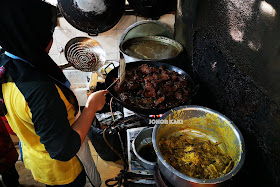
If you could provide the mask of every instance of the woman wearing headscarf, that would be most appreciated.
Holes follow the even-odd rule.
[[[101,182],[99,174],[92,159],[87,142],[85,139],[96,112],[102,109],[105,103],[105,96],[109,91],[101,91],[91,94],[88,99],[85,107],[80,116],[78,117],[79,106],[76,97],[69,88],[69,83],[60,69],[50,57],[47,53],[51,46],[53,30],[56,24],[56,8],[40,0],[31,0],[27,1],[17,0],[1,0],[0,13],[0,45],[5,50],[5,54],[0,56],[0,97],[1,99],[0,106],[12,129],[17,135],[21,141],[23,156],[23,160],[26,168],[31,170],[34,179],[49,186],[84,186],[86,173],[93,186],[100,186]]]

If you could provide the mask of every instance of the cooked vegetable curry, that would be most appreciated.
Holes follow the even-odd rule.
[[[160,151],[166,161],[174,168],[184,174],[191,177],[203,179],[211,179],[218,178],[224,175],[232,170],[234,163],[230,156],[223,154],[220,148],[218,147],[219,143],[214,143],[209,140],[207,140],[196,138],[191,139],[186,135],[181,135],[179,136],[172,136],[168,138],[160,138],[159,145]]]

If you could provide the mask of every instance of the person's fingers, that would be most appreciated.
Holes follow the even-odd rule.
[[[108,94],[110,92],[107,90],[103,90],[104,95],[105,94]]]

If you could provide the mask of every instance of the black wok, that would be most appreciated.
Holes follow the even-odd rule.
[[[125,0],[67,0],[58,0],[58,7],[61,13],[66,20],[73,26],[78,29],[91,35],[96,35],[100,33],[104,32],[110,29],[118,23],[123,14],[125,6]]]
[[[188,100],[180,105],[189,104],[190,100],[190,98],[194,95],[195,91],[195,85],[191,77],[185,72],[181,69],[177,67],[171,65],[160,61],[136,61],[138,62],[134,62],[128,63],[126,65],[126,70],[133,70],[143,64],[147,64],[152,67],[159,67],[163,65],[164,69],[171,70],[176,72],[187,80],[188,84],[188,92],[189,90]],[[120,104],[124,107],[128,109],[137,113],[142,114],[149,115],[162,114],[168,111],[177,106],[172,107],[163,109],[148,109],[137,107],[138,106],[128,104],[119,99],[119,94],[115,92],[114,88],[112,86],[109,90],[109,92],[114,99]],[[106,77],[105,82],[106,87],[107,87],[113,83],[113,79],[118,77],[118,66],[110,71]]]

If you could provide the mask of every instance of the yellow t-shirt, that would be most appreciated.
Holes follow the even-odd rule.
[[[31,98],[29,104],[26,100],[26,98],[36,97],[40,89],[35,88],[31,92],[24,96],[17,86],[13,81],[2,84],[3,96],[8,113],[7,113],[6,117],[11,127],[22,142],[23,157],[24,163],[26,168],[31,170],[34,179],[42,183],[50,185],[61,185],[73,182],[82,170],[82,165],[76,156],[67,161],[62,161],[51,158],[50,153],[46,150],[45,145],[39,141],[49,142],[50,146],[49,150],[56,152],[56,149],[59,149],[60,144],[64,146],[60,141],[57,146],[52,140],[52,136],[45,133],[44,138],[40,140],[40,129],[42,125],[38,124],[36,128],[33,122],[41,119],[45,120],[43,116],[45,114],[36,114],[36,119],[32,119],[32,112],[29,105],[36,105]],[[67,118],[71,126],[75,120],[75,109],[73,105],[69,103],[62,91],[58,86],[55,86],[59,95],[64,104],[67,111]],[[47,102],[43,102],[38,106],[40,107],[46,103],[46,111],[49,111]],[[30,88],[36,87],[39,84],[33,84]],[[34,131],[37,127],[38,132]],[[29,86],[21,86],[25,88]],[[60,106],[62,102],[58,102]],[[60,137],[56,134],[56,138]],[[41,91],[46,92],[46,89]],[[63,133],[60,132],[62,137]],[[41,107],[40,110],[44,110]],[[46,127],[48,124],[44,124]],[[43,128],[47,129],[49,128],[45,127]],[[42,99],[38,101],[41,102]],[[35,112],[36,107],[34,107]],[[59,147],[55,148],[55,146]]]

